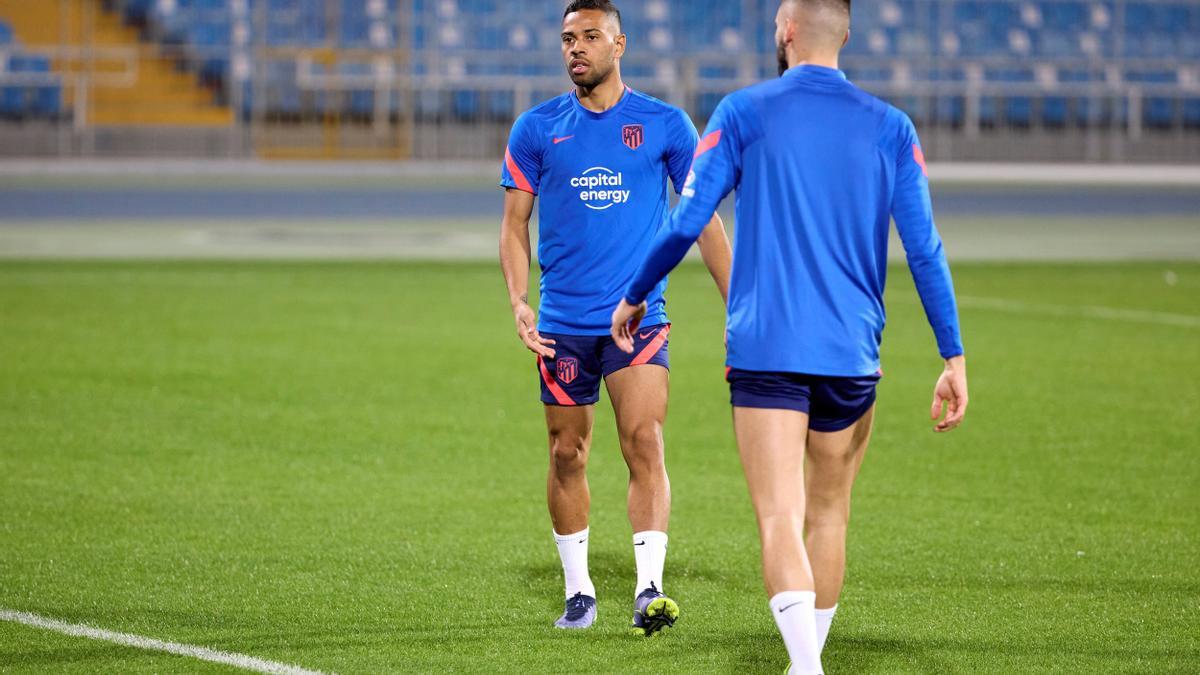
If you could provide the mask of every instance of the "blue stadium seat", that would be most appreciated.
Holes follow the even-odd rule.
[[[1182,101],[1182,116],[1184,125],[1189,128],[1193,129],[1200,128],[1200,98],[1189,98]]]
[[[346,104],[345,111],[353,115],[363,117],[369,117],[373,115],[375,110],[375,93],[373,88],[364,89],[345,89]],[[339,75],[349,77],[360,78],[373,75],[373,69],[370,64],[362,63],[343,63],[338,66],[337,71]]]
[[[1176,121],[1176,98],[1152,93],[1145,96],[1142,102],[1142,124],[1152,128],[1165,128],[1170,126]],[[1178,84],[1178,76],[1176,70],[1136,70],[1125,73],[1125,80],[1130,83],[1139,83],[1151,88]]]
[[[303,110],[303,106],[301,94],[297,81],[296,65],[294,61],[287,60],[269,61],[266,68],[265,99],[265,105],[270,112],[288,116],[299,116]]]
[[[476,118],[480,109],[480,93],[474,90],[458,90],[451,93],[452,102],[451,107],[452,114],[458,119],[465,121],[471,121]]]
[[[62,86],[58,78],[52,74],[51,64],[48,57],[18,53],[8,57],[7,70],[15,74],[43,75],[46,82],[37,84],[24,84],[5,86],[0,94],[0,113],[7,117],[23,118],[28,117],[55,118],[61,114],[61,100]]]
[[[12,44],[13,40],[13,31],[10,25],[4,21],[0,21],[0,46]]]
[[[984,96],[981,100],[981,122],[988,125],[1003,124],[1020,127],[1029,127],[1033,122],[1033,101],[1031,95],[1019,93],[1009,93],[1005,95]],[[1031,85],[1035,80],[1033,71],[1026,68],[1004,68],[998,69],[990,68],[985,70],[985,82],[1012,85]]]
[[[0,116],[10,119],[23,116],[25,112],[26,91],[24,87],[13,85],[6,85],[0,88]],[[0,55],[0,59],[4,59],[6,68],[11,69],[11,58]]]
[[[1114,93],[1087,95],[1077,84],[1098,79],[1109,59],[1137,59],[1143,67],[1130,78],[1147,86],[1142,122],[1149,126],[1194,122],[1196,105],[1163,88],[1171,82],[1138,78],[1167,62],[1200,61],[1200,2],[1189,0],[884,0],[854,3],[854,32],[844,61],[848,75],[869,90],[901,92],[892,65],[903,65],[919,83],[963,83],[965,67],[985,67],[985,82],[1021,86],[1007,95],[988,95],[981,100],[981,122],[990,125],[1066,127],[1120,122],[1128,114]],[[476,78],[553,78],[563,86],[535,100],[560,94],[567,86],[557,55],[562,3],[535,0],[247,0],[253,45],[306,49],[343,48],[351,52],[336,58],[365,61],[362,51],[409,52],[408,74]],[[742,82],[747,70],[773,78],[774,33],[768,27],[778,6],[778,0],[643,0],[622,7],[634,57],[626,60],[626,77],[643,90],[662,85],[660,63],[698,56],[701,91],[688,103],[696,117],[707,117],[726,90]],[[127,20],[147,23],[147,34],[186,45],[190,69],[200,78],[218,86],[230,79],[228,47],[235,25],[234,0],[122,0]],[[274,64],[261,92],[263,108],[285,115],[319,112],[373,115],[374,88],[333,95],[298,91],[294,66]],[[422,94],[409,103],[423,116],[467,120],[511,118],[513,93],[487,93],[450,79],[449,90]],[[896,97],[895,102],[921,123],[954,126],[965,124],[966,99],[963,95],[923,93]],[[1045,63],[1058,70],[1060,85],[1076,88],[1068,93],[1035,85],[1031,67],[1006,68],[1003,63]],[[705,56],[757,51],[753,64],[724,65]],[[398,21],[401,4],[412,15]],[[9,38],[0,24],[0,45]]]
[[[144,24],[151,18],[155,3],[155,0],[127,0],[123,5],[124,17],[127,22],[135,24]]]

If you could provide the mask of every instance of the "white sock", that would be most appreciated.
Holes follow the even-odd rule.
[[[815,617],[815,591],[791,591],[779,593],[770,599],[771,612],[785,643],[791,662],[790,675],[821,675],[823,671],[820,660],[820,649],[818,645]]]
[[[554,535],[564,572],[566,597],[571,598],[577,593],[596,598],[596,592],[588,572],[588,544],[589,528],[580,532],[568,535]]]
[[[832,608],[826,609],[815,609],[814,612],[818,640],[818,644],[822,652],[826,643],[837,609],[836,603]]]
[[[646,531],[633,534],[634,551],[637,571],[637,585],[634,592],[635,596],[644,590],[652,587],[663,593],[662,580],[668,541],[668,537],[665,532],[657,531]]]

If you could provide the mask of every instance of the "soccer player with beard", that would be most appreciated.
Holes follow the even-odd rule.
[[[515,122],[505,154],[501,185],[506,191],[499,253],[520,340],[536,355],[549,438],[550,461],[547,494],[554,534],[565,575],[566,609],[555,625],[570,630],[590,627],[596,618],[596,592],[587,569],[590,497],[586,471],[601,380],[605,383],[614,408],[621,449],[629,471],[628,508],[637,573],[633,619],[633,630],[649,637],[679,617],[679,605],[662,592],[670,498],[662,432],[668,403],[668,338],[671,328],[665,312],[665,278],[647,292],[648,310],[643,329],[634,333],[630,354],[617,349],[609,335],[609,316],[669,212],[667,179],[681,192],[699,139],[686,113],[624,85],[619,64],[626,47],[619,10],[608,0],[573,0],[565,10],[562,27],[562,52],[574,90],[530,109]],[[699,240],[701,254],[723,296],[727,294],[731,253],[721,220],[711,214]],[[541,270],[539,315],[528,304],[530,252],[529,223],[535,199],[540,196],[538,258]]]
[[[849,38],[850,0],[783,0],[775,20],[782,78],[730,94],[718,107],[710,121],[681,200],[612,317],[611,333],[622,350],[629,351],[650,290],[679,262],[726,194],[738,190],[735,259],[728,309],[728,369],[737,441],[760,532],[764,574],[771,610],[792,660],[791,673],[821,673],[820,655],[843,585],[851,489],[870,440],[880,368],[879,349],[885,317],[883,300],[891,219],[895,220],[918,291],[945,364],[935,387],[930,413],[937,432],[948,432],[962,423],[968,404],[966,368],[950,271],[934,221],[923,153],[912,122],[900,111],[856,88],[838,68],[839,52]]]

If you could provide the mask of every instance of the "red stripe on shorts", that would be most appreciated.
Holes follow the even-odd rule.
[[[555,380],[545,365],[543,357],[539,355],[538,358],[539,367],[543,380],[559,405],[568,406],[574,406],[578,405],[562,388]]]
[[[647,363],[660,351],[667,340],[671,326],[667,324],[658,334],[637,356],[629,365],[634,366],[643,365]]]

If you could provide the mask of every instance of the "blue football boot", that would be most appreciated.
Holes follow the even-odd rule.
[[[651,637],[663,628],[673,626],[680,614],[679,606],[676,602],[657,590],[652,583],[650,588],[643,590],[635,600],[632,625],[632,629],[635,634]]]
[[[554,624],[558,629],[585,629],[592,626],[597,616],[597,602],[595,598],[577,593],[572,597],[566,600],[564,613]]]

